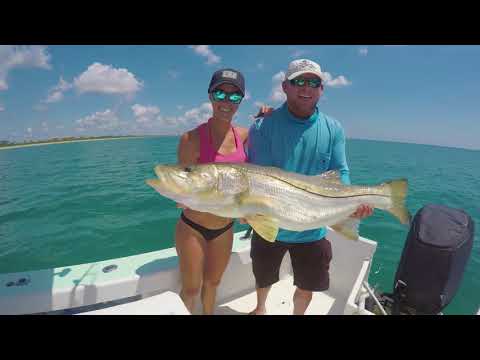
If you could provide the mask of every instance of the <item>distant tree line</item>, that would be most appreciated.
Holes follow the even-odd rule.
[[[53,138],[46,140],[32,140],[20,142],[12,142],[4,140],[0,140],[0,147],[4,147],[22,145],[34,144],[51,143],[60,142],[81,140],[102,139],[116,138],[129,137],[135,137],[130,135],[124,136],[93,136],[71,137],[67,137]]]

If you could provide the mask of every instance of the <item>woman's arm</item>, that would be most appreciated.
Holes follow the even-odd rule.
[[[198,136],[196,130],[193,130],[183,134],[180,139],[177,150],[177,163],[184,166],[194,164],[198,162],[199,154],[199,141]],[[188,209],[184,204],[177,203],[177,208]]]
[[[189,165],[194,164],[198,162],[199,154],[199,139],[196,130],[193,130],[183,134],[180,139],[177,151],[177,163],[184,165]]]

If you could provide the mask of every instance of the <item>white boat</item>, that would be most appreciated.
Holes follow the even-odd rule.
[[[178,260],[175,247],[127,257],[90,263],[36,271],[0,274],[0,314],[135,314],[139,315],[156,314],[189,314],[178,294],[180,290],[180,277],[178,267]],[[326,314],[343,315],[373,315],[365,307],[365,300],[371,292],[368,279],[373,257],[376,249],[376,242],[363,238],[356,242],[346,239],[329,228],[327,238],[331,241],[333,256],[330,268],[330,287],[328,291],[315,293],[306,314],[322,315]],[[253,276],[250,255],[250,238],[243,238],[245,232],[235,233],[232,255],[217,292],[217,302],[215,313],[227,315],[246,314],[254,309],[256,302],[255,282]],[[279,282],[273,285],[266,305],[268,314],[285,315],[292,314],[293,310],[292,298],[294,290],[292,272],[288,252],[282,263]],[[200,300],[198,306],[193,314],[200,314]]]

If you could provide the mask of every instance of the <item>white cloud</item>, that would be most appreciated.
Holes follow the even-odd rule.
[[[160,113],[160,109],[158,107],[154,106],[145,106],[138,104],[134,104],[131,108],[134,114],[135,120],[138,123],[147,123],[151,122],[156,118],[154,117]]]
[[[189,110],[184,113],[185,114],[178,119],[187,126],[193,126],[198,125],[208,120],[212,116],[213,112],[212,107],[210,102],[205,102],[200,106]]]
[[[261,108],[263,105],[266,105],[262,102],[256,101],[255,103],[254,101],[254,106]]]
[[[161,116],[159,108],[152,106],[144,106],[137,104],[132,107],[136,121],[132,124],[127,125],[130,133],[134,133],[143,134],[147,133],[158,134],[179,134],[192,129],[204,122],[206,122],[212,115],[212,108],[210,102],[205,102],[199,106],[186,110],[181,116]],[[139,121],[142,116],[144,121]]]
[[[0,111],[5,111],[5,107],[1,104],[0,105]]]
[[[184,106],[185,105],[177,105],[177,109],[181,111],[182,109],[183,111]]]
[[[285,74],[282,70],[272,77],[273,86],[270,98],[272,101],[277,103],[286,101],[286,96],[282,88],[282,82],[283,82],[285,78]]]
[[[199,55],[207,58],[207,64],[210,64],[209,65],[218,63],[221,61],[221,57],[220,57],[213,53],[213,52],[209,47],[209,45],[190,45],[189,47],[193,49],[195,53]]]
[[[15,68],[34,68],[51,69],[51,65],[49,63],[51,56],[48,54],[46,46],[42,46],[36,45],[32,46],[0,45],[0,90],[8,90],[7,76],[10,71]]]
[[[57,102],[63,99],[63,93],[59,91],[54,91],[56,92],[51,93],[45,101],[46,103],[50,103]]]
[[[208,120],[213,114],[212,107],[210,102],[205,102],[199,106],[190,109],[184,112],[181,116],[175,117],[176,116],[164,117],[158,116],[157,119],[161,127],[165,126],[170,128],[170,132],[180,132],[191,129],[195,127]]]
[[[331,74],[328,72],[323,72],[325,79],[325,84],[326,86],[335,87],[340,87],[347,86],[352,84],[345,76],[341,75],[335,78],[333,78]]]
[[[276,74],[272,77],[272,81],[275,82],[283,82],[285,79],[285,73],[282,71],[280,71],[280,72]]]
[[[338,87],[351,85],[352,83],[342,75],[341,75],[329,82],[327,85],[333,87]]]
[[[67,82],[61,77],[60,78],[59,83],[55,86],[49,90],[49,93],[47,99],[43,102],[48,103],[52,103],[57,102],[63,99],[64,93],[73,87],[73,85]]]
[[[244,100],[247,101],[251,99],[251,95],[249,91],[248,92],[246,89],[245,94]]]
[[[27,128],[27,131],[31,136],[32,132],[32,128]]]
[[[84,131],[89,128],[110,130],[118,128],[120,126],[120,122],[116,114],[112,110],[108,109],[103,112],[97,112],[93,114],[80,119],[76,120],[77,125],[79,126],[75,129],[78,131]]]
[[[258,63],[257,65],[257,69],[262,70],[264,69],[264,63]]]
[[[94,92],[110,94],[122,94],[131,95],[137,92],[143,87],[143,83],[137,80],[134,74],[130,73],[127,69],[121,68],[118,69],[114,68],[110,65],[105,65],[95,62],[86,69],[81,75],[74,79],[74,87],[81,93],[90,92]]]
[[[359,49],[358,52],[360,56],[367,56],[368,52],[368,48],[367,47],[363,47]]]
[[[45,121],[41,123],[42,129],[44,132],[48,132],[48,126],[47,121],[46,123]]]

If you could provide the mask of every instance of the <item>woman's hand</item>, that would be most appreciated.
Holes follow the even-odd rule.
[[[262,105],[257,114],[254,118],[266,117],[270,116],[274,109],[275,108],[270,107],[266,105]]]

